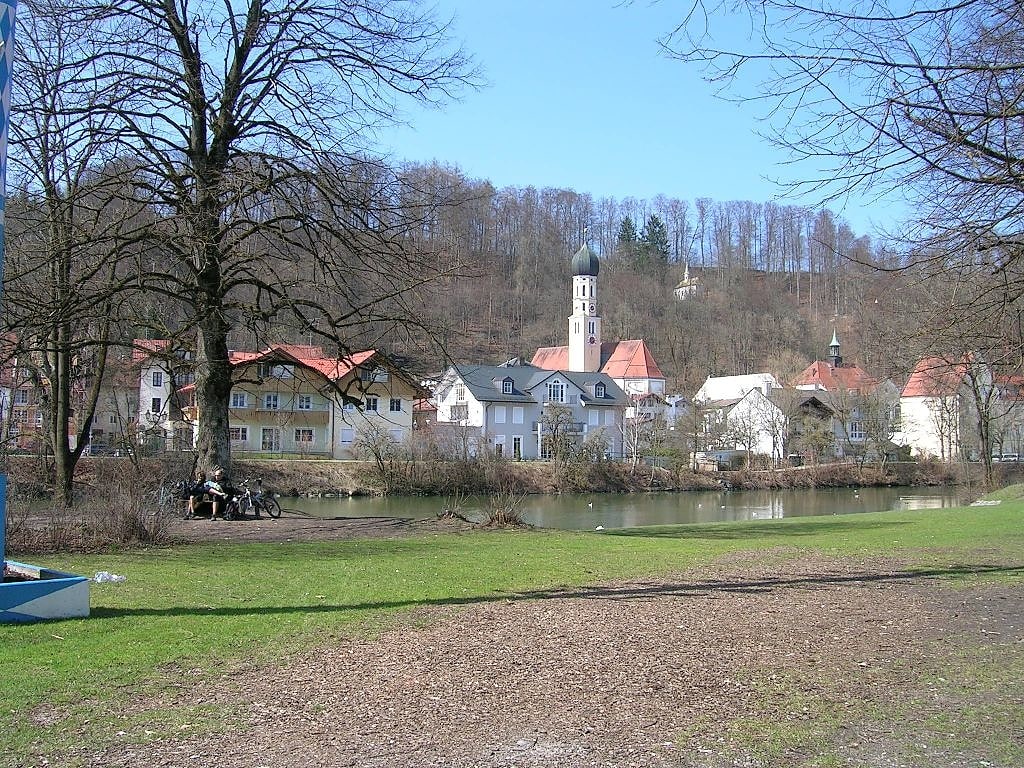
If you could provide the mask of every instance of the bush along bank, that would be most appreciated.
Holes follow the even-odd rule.
[[[831,487],[973,485],[971,478],[960,466],[936,462],[891,463],[884,467],[834,464],[773,470],[695,471],[686,466],[663,468],[609,461],[567,463],[551,462],[520,462],[490,457],[464,460],[409,461],[380,466],[377,462],[265,459],[236,459],[232,468],[232,481],[261,478],[266,488],[281,496],[427,495],[525,493],[533,494],[712,490],[722,488],[749,489],[773,489]],[[142,499],[191,476],[194,467],[190,455],[169,454],[135,461],[121,458],[87,458],[80,461],[76,474],[76,499],[85,505],[106,501],[113,491],[128,487]],[[10,461],[9,478],[11,498],[45,501],[52,490],[45,485],[48,474],[37,458],[19,457]]]
[[[490,458],[459,461],[432,462],[429,466],[409,464],[383,470],[372,462],[291,461],[236,461],[235,472],[238,477],[262,477],[266,486],[285,496],[376,495],[425,495],[526,493],[535,494],[712,490],[721,488],[750,489],[957,485],[963,481],[958,468],[936,462],[891,464],[883,467],[836,464],[775,470],[747,470],[699,473],[688,468],[669,469],[640,466],[634,469],[624,462],[602,461],[575,466],[546,462],[519,462]]]

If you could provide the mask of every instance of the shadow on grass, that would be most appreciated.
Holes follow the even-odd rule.
[[[763,594],[795,589],[832,589],[842,585],[863,586],[882,583],[920,583],[942,579],[995,574],[1024,574],[1024,566],[994,565],[960,565],[946,568],[925,570],[834,574],[825,573],[795,576],[754,579],[718,579],[689,582],[674,582],[658,581],[537,590],[462,597],[427,598],[341,605],[305,605],[293,606],[239,607],[95,608],[89,617],[95,619],[147,616],[216,616],[308,614],[388,610],[428,606],[455,606],[502,601],[565,599],[645,600],[660,596],[688,598],[712,596],[716,593],[736,593]]]
[[[730,540],[755,538],[782,538],[841,533],[846,530],[861,533],[869,529],[879,530],[890,529],[913,524],[908,521],[889,520],[883,521],[866,521],[862,519],[848,521],[838,517],[773,520],[732,521],[719,524],[709,523],[641,527],[605,530],[602,535],[625,537]]]

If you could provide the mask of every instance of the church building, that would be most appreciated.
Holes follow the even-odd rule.
[[[651,395],[664,396],[666,380],[646,343],[642,339],[606,342],[602,340],[602,327],[598,301],[598,276],[600,265],[598,257],[585,244],[571,259],[571,314],[568,319],[568,346],[540,347],[531,360],[531,365],[547,370],[563,370],[592,373],[600,372],[608,376],[636,401]]]

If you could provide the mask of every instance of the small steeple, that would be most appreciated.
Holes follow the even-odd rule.
[[[842,366],[842,358],[840,355],[840,345],[837,336],[836,330],[834,329],[832,339],[829,348],[829,352],[828,359],[831,365],[835,368]]]

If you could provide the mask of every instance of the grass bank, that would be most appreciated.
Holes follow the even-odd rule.
[[[161,690],[194,685],[235,665],[288,656],[340,636],[373,631],[414,608],[515,598],[520,593],[628,577],[664,574],[694,568],[732,551],[780,548],[789,557],[808,550],[834,557],[897,556],[929,569],[948,569],[949,578],[981,578],[973,567],[992,562],[1024,564],[1024,501],[1005,501],[998,506],[650,528],[604,533],[502,531],[391,540],[173,547],[117,554],[56,556],[40,563],[85,574],[106,570],[127,576],[123,584],[93,584],[91,618],[26,625],[0,625],[0,748],[0,764],[26,765],[28,755],[54,751],[73,741],[102,744],[124,725],[103,715],[112,702],[122,704],[136,696],[159,698]],[[1021,579],[1020,569],[991,573],[983,578]],[[174,713],[168,713],[166,728],[175,728]]]

